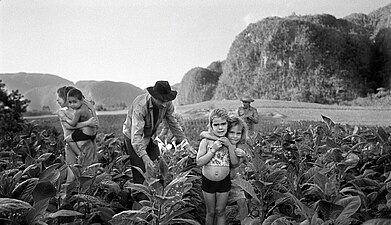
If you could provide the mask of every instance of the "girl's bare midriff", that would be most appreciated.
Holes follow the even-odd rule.
[[[214,181],[220,181],[227,177],[230,173],[230,168],[226,166],[203,166],[202,171],[203,175],[208,179]]]

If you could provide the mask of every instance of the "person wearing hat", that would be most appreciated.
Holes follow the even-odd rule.
[[[239,107],[238,110],[238,116],[242,118],[246,123],[248,127],[248,131],[251,136],[254,132],[254,124],[257,124],[259,121],[257,109],[251,106],[250,104],[255,101],[251,97],[247,96],[240,98],[241,102],[242,100],[243,106]]]
[[[158,146],[153,140],[153,138],[162,120],[165,120],[172,133],[176,138],[179,143],[187,139],[183,131],[174,116],[174,106],[172,102],[176,97],[177,92],[171,89],[168,81],[157,81],[153,87],[148,87],[147,92],[136,97],[128,110],[126,119],[123,125],[123,132],[127,151],[130,156],[130,161],[131,165],[141,168],[145,172],[145,168],[151,168],[154,166],[153,161],[157,159],[160,153]],[[132,166],[133,182],[136,183],[141,184],[145,181],[143,175],[136,169]],[[191,149],[190,144],[186,143],[185,148]]]

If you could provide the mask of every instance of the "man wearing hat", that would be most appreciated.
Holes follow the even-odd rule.
[[[257,109],[251,106],[250,104],[255,100],[248,96],[247,96],[240,98],[241,102],[242,100],[243,106],[239,107],[238,110],[238,116],[240,116],[246,123],[248,127],[249,134],[251,134],[251,136],[254,132],[254,124],[257,124],[258,122],[258,114]]]
[[[130,156],[130,161],[131,165],[141,168],[145,172],[145,168],[151,168],[154,166],[153,161],[157,159],[160,153],[157,144],[153,142],[153,138],[159,125],[162,121],[164,119],[179,143],[186,139],[185,135],[174,116],[174,106],[172,102],[176,97],[177,92],[172,89],[167,81],[157,81],[153,87],[147,87],[147,93],[137,96],[134,100],[128,111],[126,119],[123,125],[123,132],[127,151]],[[141,184],[144,182],[144,176],[132,166],[133,182]],[[191,148],[187,141],[185,148]]]

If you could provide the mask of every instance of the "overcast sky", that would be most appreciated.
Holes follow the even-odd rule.
[[[391,0],[236,0],[77,0],[0,0],[0,73],[12,73],[21,72],[54,74],[74,82],[81,80],[106,80],[128,82],[143,89],[154,84],[156,80],[167,80],[172,84],[179,83],[186,72],[197,66],[206,67],[213,61],[224,60],[235,37],[250,23],[272,16],[286,17],[294,13],[299,15],[328,13],[340,18],[353,13],[369,13],[390,3]]]

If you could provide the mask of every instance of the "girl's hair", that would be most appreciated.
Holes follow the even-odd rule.
[[[70,86],[62,86],[64,87],[60,87],[57,91],[58,96],[66,101],[67,99],[67,95],[70,90],[75,89],[74,87]]]
[[[84,97],[82,93],[79,89],[74,88],[72,89],[68,92],[67,97],[74,97],[78,99],[79,100],[83,100]]]
[[[239,126],[240,129],[241,127],[242,132],[241,137],[239,143],[241,144],[245,144],[246,142],[248,129],[247,125],[244,120],[240,117],[235,115],[231,115],[229,118],[228,123],[228,132],[232,127]]]
[[[228,115],[228,111],[226,109],[222,108],[216,108],[211,111],[209,115],[209,119],[208,126],[210,132],[212,128],[213,119],[214,120],[215,118],[219,118],[227,120],[228,123],[229,116]]]

